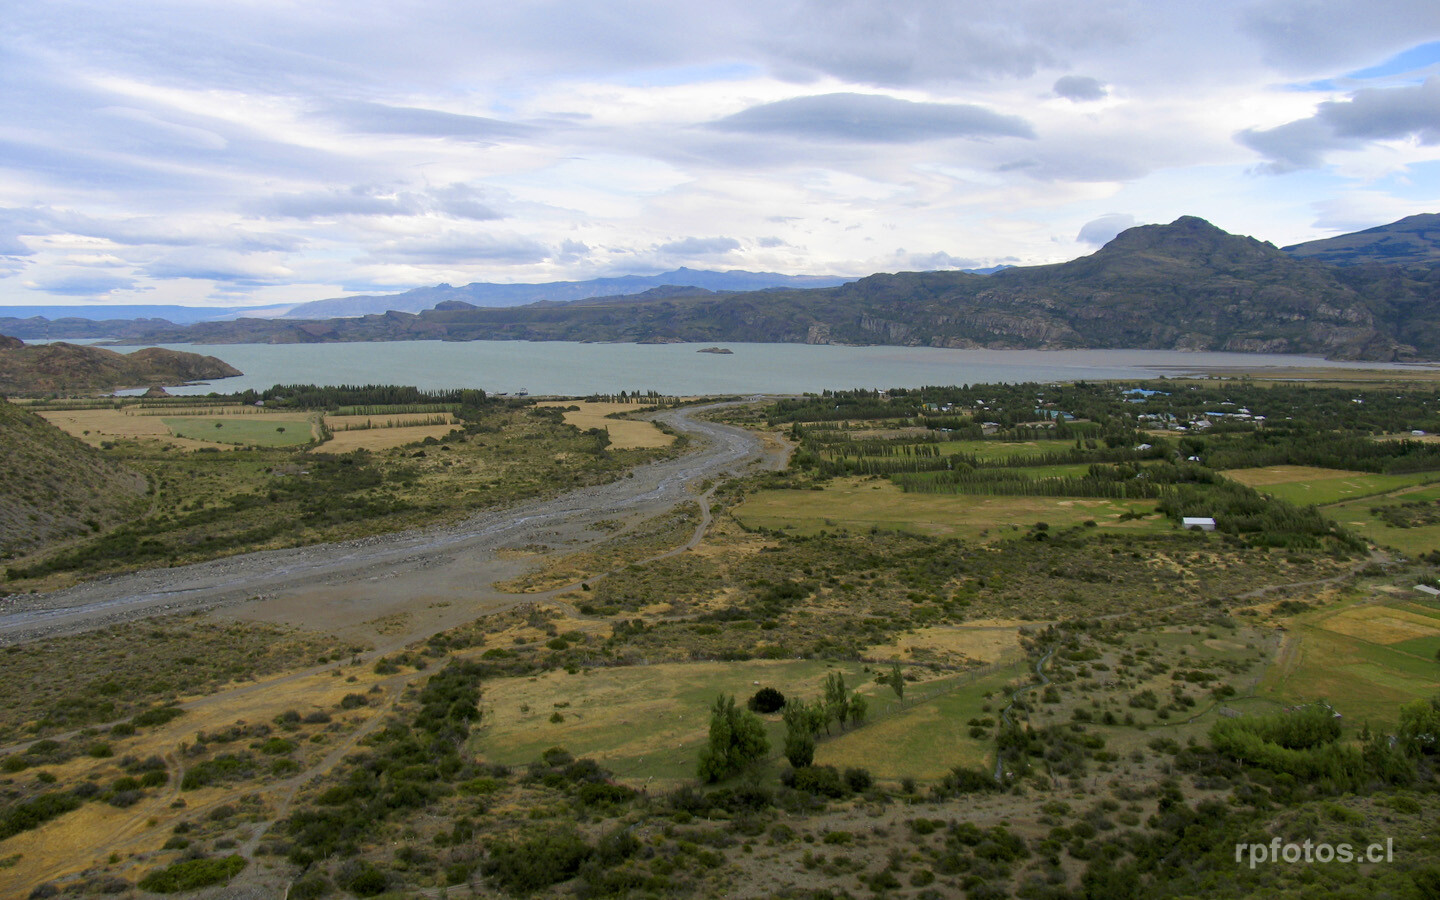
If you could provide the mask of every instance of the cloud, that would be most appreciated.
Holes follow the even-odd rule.
[[[100,296],[118,291],[135,289],[137,283],[133,278],[90,273],[77,275],[61,276],[41,280],[34,284],[34,289],[47,293],[64,296]]]
[[[845,93],[835,93],[789,99],[756,106],[711,123],[710,127],[725,131],[780,135],[811,140],[886,143],[905,143],[952,138],[1018,137],[1034,139],[1035,135],[1031,125],[1020,117],[999,114],[979,106],[964,104],[916,102],[880,95]]]
[[[155,279],[194,279],[220,282],[235,288],[253,288],[282,283],[293,278],[293,272],[269,258],[206,248],[185,248],[171,253],[145,266],[145,274]]]
[[[1361,6],[1350,0],[1275,0],[1254,5],[1240,15],[1240,28],[1260,42],[1264,60],[1289,72],[1309,72],[1318,69],[1342,69],[1372,63],[1376,55],[1387,55],[1411,46],[1440,29],[1440,6],[1429,0],[1370,0]]]
[[[1137,225],[1136,219],[1130,214],[1111,213],[1092,220],[1081,227],[1076,237],[1078,242],[1099,246],[1107,244],[1121,232]]]
[[[417,191],[399,191],[367,185],[276,195],[251,203],[250,209],[265,217],[307,220],[345,216],[411,216],[438,214],[455,218],[482,221],[498,219],[505,217],[483,202],[484,193],[465,184],[456,183],[444,187]]]
[[[1083,76],[1063,76],[1054,83],[1053,90],[1056,95],[1077,102],[1098,101],[1108,96],[1108,90],[1102,82],[1095,78]]]
[[[446,233],[435,237],[428,236],[400,239],[383,242],[368,253],[364,262],[382,262],[416,264],[453,265],[472,263],[520,265],[542,262],[552,256],[551,250],[533,239],[516,234],[502,235]]]
[[[351,131],[379,134],[453,138],[471,140],[494,141],[518,138],[535,133],[536,129],[530,126],[484,117],[452,113],[434,109],[392,106],[379,103],[353,101],[329,106],[321,110],[321,115],[334,121]]]
[[[1425,145],[1440,144],[1440,77],[1431,76],[1420,85],[1364,89],[1354,92],[1349,100],[1321,102],[1312,116],[1265,130],[1247,129],[1235,136],[1239,142],[1269,159],[1261,171],[1277,174],[1322,167],[1327,152],[1359,149],[1368,142],[1412,138]]]
[[[909,0],[899,7],[866,0],[806,0],[776,4],[776,14],[759,14],[756,25],[770,32],[754,39],[769,54],[778,74],[800,80],[820,73],[854,83],[895,86],[1028,78],[1042,69],[1088,49],[1108,49],[1124,41],[1130,30],[1131,10],[1119,3],[1057,3],[1052,0],[1016,0],[1003,4],[956,3],[952,0]]]
[[[689,237],[660,245],[657,249],[662,253],[687,257],[720,255],[741,249],[741,243],[733,238],[723,237],[702,238],[696,237]]]

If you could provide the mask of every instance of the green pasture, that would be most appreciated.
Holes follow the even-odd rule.
[[[1027,663],[1021,661],[926,701],[919,697],[945,684],[947,680],[907,686],[906,703],[902,706],[887,687],[871,698],[871,722],[863,727],[829,738],[822,738],[816,749],[815,763],[841,767],[855,766],[868,768],[875,777],[890,780],[908,776],[923,780],[939,779],[957,765],[984,767],[993,761],[994,741],[989,737],[978,739],[970,737],[967,723],[972,717],[997,716],[1005,701],[997,697],[991,700],[992,711],[983,712],[987,693],[1003,692],[1012,681],[1025,675]]]
[[[174,436],[213,442],[270,447],[288,447],[310,443],[312,439],[311,427],[308,422],[291,420],[279,421],[267,416],[258,415],[243,417],[205,418],[163,418],[162,421]]]
[[[484,716],[471,748],[485,759],[514,766],[536,761],[547,748],[560,745],[578,757],[588,755],[626,780],[677,780],[693,778],[700,750],[708,739],[709,711],[718,693],[734,694],[741,705],[762,686],[774,687],[788,697],[812,699],[821,695],[823,679],[831,672],[842,672],[850,686],[870,696],[882,690],[858,663],[800,660],[757,660],[740,662],[682,663],[583,670],[589,674],[569,675],[561,670],[533,678],[507,678],[488,682],[483,702]],[[778,714],[764,717],[775,753],[782,747],[784,727]],[[550,721],[557,712],[563,721]]]
[[[556,672],[533,678],[501,679],[489,682],[483,704],[485,715],[470,748],[485,760],[519,766],[534,761],[549,747],[562,746],[577,757],[592,757],[625,781],[679,781],[693,778],[699,754],[708,739],[709,710],[718,692],[734,694],[740,704],[762,686],[774,687],[789,697],[813,700],[820,695],[824,678],[831,672],[843,672],[848,685],[866,697],[870,711],[865,725],[819,737],[817,763],[864,767],[880,778],[938,778],[957,764],[981,765],[992,751],[991,740],[969,738],[967,720],[983,714],[984,696],[1024,674],[1023,661],[951,690],[956,676],[907,686],[907,703],[902,707],[889,687],[878,685],[860,663],[758,660],[745,662],[668,664],[592,670],[588,676]],[[779,714],[764,716],[774,759],[782,760],[784,726]],[[926,693],[938,690],[937,697],[921,700]],[[550,721],[555,712],[563,721]]]
[[[1395,505],[1406,502],[1440,500],[1440,484],[1432,484],[1387,497],[1372,497],[1355,500],[1327,508],[1326,513],[1376,544],[1395,549],[1412,556],[1440,550],[1440,525],[1399,528],[1388,524],[1370,512],[1372,508]],[[1433,478],[1436,473],[1427,473]]]
[[[1169,521],[1158,515],[1121,522],[1118,517],[1129,511],[1152,513],[1156,501],[1085,498],[1028,497],[906,493],[888,480],[836,479],[822,491],[771,490],[754,493],[733,512],[745,526],[785,530],[794,534],[813,535],[823,530],[861,532],[877,529],[973,539],[995,536],[1015,525],[1026,528],[1042,520],[1054,529],[1079,525],[1093,519],[1099,528],[1154,532],[1171,530]]]
[[[1440,473],[1428,472],[1391,475],[1354,472],[1345,476],[1275,483],[1252,483],[1256,490],[1299,505],[1325,505],[1358,498],[1383,494],[1413,485],[1433,482],[1440,478]],[[1234,470],[1225,474],[1232,476],[1240,475],[1249,470]]]
[[[1011,459],[1040,456],[1054,452],[1063,452],[1074,447],[1073,441],[1033,441],[957,440],[940,442],[937,446],[941,455],[949,455],[958,453],[972,455],[982,462],[1007,460]]]
[[[1378,643],[1323,628],[1323,621],[1351,604],[1299,615],[1287,622],[1289,633],[1274,665],[1266,672],[1256,694],[1290,704],[1326,699],[1349,720],[1391,726],[1397,722],[1399,708],[1410,701],[1440,695],[1440,665],[1433,654],[1440,648],[1440,634],[1391,644]]]

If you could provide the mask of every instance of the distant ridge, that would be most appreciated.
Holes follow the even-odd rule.
[[[462,302],[472,306],[489,308],[518,306],[539,302],[563,302],[635,294],[663,286],[702,288],[712,291],[746,291],[777,287],[796,288],[830,287],[853,281],[855,277],[813,276],[795,276],[737,270],[723,271],[697,270],[682,267],[673,271],[647,276],[631,275],[570,282],[507,284],[477,282],[458,287],[442,284],[391,295],[357,295],[298,304],[283,317],[293,319],[346,317],[385,313],[391,311],[416,313],[435,308],[442,303]]]
[[[1285,252],[1297,258],[1316,260],[1339,266],[1349,266],[1369,264],[1434,266],[1440,263],[1440,214],[1420,214],[1407,217],[1392,223],[1337,237],[1298,244],[1283,248]]]

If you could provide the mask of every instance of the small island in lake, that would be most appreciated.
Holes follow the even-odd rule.
[[[699,353],[706,353],[728,355],[733,355],[733,351],[727,348],[717,347],[713,346],[698,350]]]

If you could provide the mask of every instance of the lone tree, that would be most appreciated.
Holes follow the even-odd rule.
[[[734,696],[720,694],[712,707],[708,746],[701,752],[697,773],[705,782],[715,782],[736,774],[769,752],[769,743],[762,723],[755,714],[736,706]]]
[[[826,724],[828,717],[825,709],[821,703],[809,703],[799,700],[790,700],[784,708],[782,714],[786,727],[786,735],[784,741],[784,755],[794,768],[803,768],[813,763],[816,740],[820,728]]]
[[[898,699],[903,703],[905,685],[901,665],[897,660],[892,665],[890,673],[886,676],[885,681],[892,689],[895,693]]]
[[[826,728],[828,733],[830,720],[837,721],[843,730],[846,723],[850,716],[850,695],[844,680],[843,673],[833,672],[826,677],[823,688],[823,705],[826,717]]]

